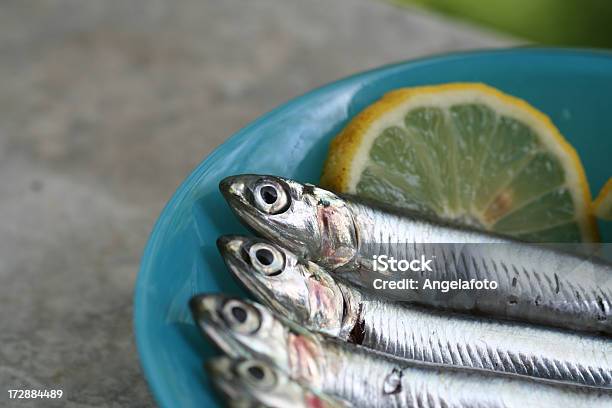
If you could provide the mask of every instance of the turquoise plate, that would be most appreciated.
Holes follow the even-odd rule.
[[[202,339],[191,319],[187,306],[188,298],[200,292],[244,293],[226,271],[214,243],[220,234],[245,232],[228,208],[218,191],[218,182],[226,176],[241,173],[264,173],[284,176],[314,183],[318,181],[329,142],[355,114],[390,90],[400,87],[460,81],[483,82],[524,99],[548,114],[577,150],[584,163],[592,191],[596,193],[612,173],[612,53],[574,50],[540,49],[511,49],[507,50],[455,54],[396,64],[353,76],[315,90],[285,104],[257,120],[230,138],[201,163],[178,189],[159,217],[145,249],[135,291],[134,319],[137,344],[144,373],[159,405],[163,407],[210,407],[218,404],[202,369],[202,362],[215,353],[210,344]],[[612,241],[612,225],[601,225],[603,240]]]

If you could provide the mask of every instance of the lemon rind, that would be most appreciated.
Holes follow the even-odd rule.
[[[612,176],[602,188],[599,193],[597,197],[593,202],[593,213],[599,218],[606,220],[612,220]]]

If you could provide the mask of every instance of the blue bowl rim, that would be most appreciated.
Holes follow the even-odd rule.
[[[357,73],[323,85],[294,98],[280,105],[256,119],[221,143],[191,171],[187,178],[182,182],[164,207],[154,225],[142,255],[141,263],[134,290],[134,300],[133,321],[136,345],[141,366],[147,383],[157,403],[162,407],[171,406],[171,401],[167,401],[168,395],[163,392],[163,379],[155,373],[151,366],[151,360],[154,356],[148,355],[146,350],[151,350],[146,344],[149,340],[146,335],[145,320],[141,316],[146,305],[144,290],[149,273],[149,266],[156,243],[160,238],[163,225],[169,217],[173,208],[181,201],[189,190],[188,186],[214,162],[229,146],[239,142],[242,138],[247,137],[250,131],[265,122],[271,117],[292,109],[309,99],[322,93],[345,86],[359,78],[366,78],[373,75],[390,74],[397,70],[404,69],[408,66],[415,66],[447,62],[459,59],[497,56],[514,54],[518,57],[523,56],[575,56],[612,58],[612,51],[593,48],[571,48],[523,46],[500,49],[485,49],[436,54],[409,60],[392,63]]]

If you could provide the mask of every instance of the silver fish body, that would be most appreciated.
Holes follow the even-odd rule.
[[[402,271],[400,277],[438,285],[449,282],[494,281],[498,286],[493,290],[474,290],[449,291],[417,289],[378,292],[386,297],[455,311],[484,314],[505,319],[512,319],[564,328],[612,334],[612,264],[582,256],[553,250],[476,230],[455,226],[393,209],[383,209],[365,204],[352,197],[341,197],[317,187],[274,176],[239,175],[221,181],[220,188],[232,208],[242,221],[261,235],[326,268],[331,272],[373,291],[374,280],[382,275],[375,270],[374,257],[384,255],[400,260],[411,260],[426,255],[432,260],[431,271]]]
[[[435,407],[486,407],[513,408],[536,407],[544,408],[573,407],[603,407],[612,405],[612,396],[608,391],[545,383],[538,383],[511,376],[488,375],[475,371],[445,369],[433,366],[423,366],[407,364],[395,359],[366,352],[362,348],[346,346],[339,342],[327,341],[325,345],[325,368],[321,384],[324,391],[332,395],[341,395],[348,400],[355,402],[357,406],[370,407],[426,408]]]
[[[370,296],[363,296],[356,314],[356,329],[345,339],[376,350],[409,359],[502,372],[612,389],[612,341],[602,337],[592,336],[541,327],[489,319],[446,314],[415,306],[403,307],[395,303],[375,300]],[[347,286],[346,291],[352,290]]]
[[[304,331],[296,331],[296,327],[279,320],[266,309],[254,303],[215,295],[213,297],[201,296],[192,299],[191,304],[196,321],[206,328],[205,332],[222,350],[232,344],[236,352],[247,357],[267,361],[286,373],[290,378],[319,392],[345,400],[358,407],[487,407],[522,408],[532,406],[556,408],[561,407],[608,407],[612,402],[612,395],[609,390],[573,386],[527,379],[516,376],[505,376],[489,374],[475,370],[462,370],[434,365],[420,364],[370,351],[364,348]],[[222,317],[227,304],[240,308],[245,314],[236,321]],[[248,321],[258,323],[245,330],[244,323]]]
[[[527,376],[612,389],[612,341],[604,337],[514,322],[444,312],[380,299],[351,284],[335,280],[322,268],[311,262],[300,261],[294,253],[263,239],[240,236],[226,236],[219,239],[218,246],[230,271],[261,302],[279,314],[310,330],[324,333],[339,339],[402,358]]]
[[[347,201],[360,242],[359,250],[351,261],[335,269],[338,273],[361,285],[367,284],[371,276],[373,256],[382,254],[399,259],[413,259],[429,251],[433,271],[423,273],[405,272],[408,277],[440,282],[463,280],[495,281],[499,286],[496,290],[463,290],[461,296],[452,291],[423,290],[402,292],[403,300],[461,312],[472,312],[566,328],[612,334],[612,266],[606,262],[564,252],[552,250],[472,230],[463,229],[409,216],[385,212],[357,202]]]

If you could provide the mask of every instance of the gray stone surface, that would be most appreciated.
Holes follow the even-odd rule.
[[[413,10],[403,10],[384,3],[362,0],[159,1],[4,0],[0,7],[0,406],[54,406],[47,402],[8,401],[7,388],[64,389],[65,396],[58,407],[110,407],[149,406],[153,404],[139,367],[132,332],[132,291],[142,250],[155,218],[180,181],[218,144],[249,121],[290,98],[345,75],[395,61],[452,50],[507,45],[510,40]]]

